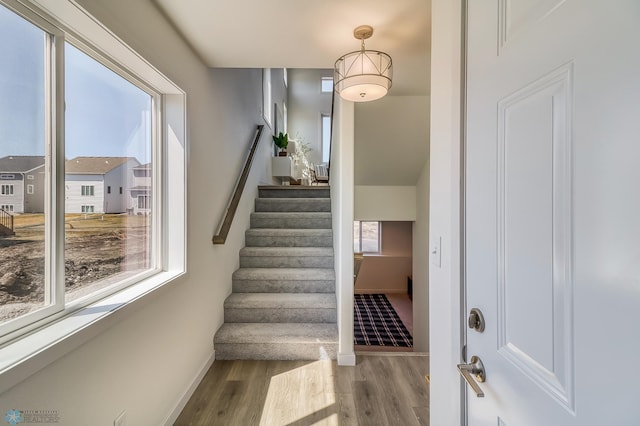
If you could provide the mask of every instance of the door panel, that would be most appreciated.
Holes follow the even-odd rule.
[[[467,109],[465,160],[465,273],[468,307],[482,310],[487,324],[484,332],[467,331],[467,354],[480,356],[486,371],[486,382],[480,384],[486,396],[482,399],[468,392],[468,420],[470,425],[640,425],[640,388],[628,377],[640,351],[640,333],[635,325],[635,313],[640,306],[640,196],[637,189],[640,176],[640,2],[635,0],[598,1],[594,0],[468,0]]]

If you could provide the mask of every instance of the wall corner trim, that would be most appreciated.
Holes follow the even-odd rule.
[[[356,356],[354,352],[350,352],[352,353],[340,353],[339,352],[337,361],[339,366],[355,366],[356,364]]]

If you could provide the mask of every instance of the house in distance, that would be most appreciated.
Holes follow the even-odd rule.
[[[0,209],[10,213],[40,213],[44,211],[44,184],[45,156],[19,156],[15,155],[0,158]]]
[[[65,213],[123,213],[130,209],[128,189],[134,187],[134,176],[133,169],[141,164],[133,157],[77,157],[65,162]]]

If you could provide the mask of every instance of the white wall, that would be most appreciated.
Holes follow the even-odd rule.
[[[353,227],[354,207],[353,199],[354,189],[353,177],[354,145],[354,104],[337,98],[333,125],[334,138],[335,142],[331,157],[332,170],[330,178],[331,191],[332,217],[336,281],[336,293],[338,309],[337,316],[339,331],[339,340],[338,361],[339,365],[355,365],[353,310],[354,299],[353,295],[354,291]]]
[[[354,220],[393,221],[414,221],[416,218],[416,186],[373,186],[355,185],[355,213]]]
[[[387,96],[373,102],[356,103],[355,108],[355,185],[415,185],[424,164],[428,159],[429,123],[429,96]]]
[[[321,77],[333,77],[333,69],[288,69],[288,109],[289,113],[288,130],[290,137],[295,139],[299,133],[304,142],[310,145],[313,150],[308,156],[309,160],[315,164],[322,163],[321,118],[322,114],[330,115],[332,93],[321,93]]]
[[[231,274],[238,266],[238,251],[243,245],[243,234],[248,225],[257,181],[271,181],[267,165],[271,152],[268,138],[263,139],[244,195],[226,245],[214,247],[211,243],[212,234],[225,209],[257,124],[261,122],[261,70],[208,70],[149,0],[132,1],[126,0],[79,0],[79,2],[121,38],[187,92],[187,111],[189,148],[188,175],[188,274],[125,309],[118,322],[80,347],[62,355],[55,361],[0,396],[0,408],[57,409],[62,417],[60,425],[110,425],[121,410],[126,410],[128,425],[162,425],[203,369],[212,361],[214,333],[223,321],[223,301],[231,290]]]
[[[460,117],[461,45],[461,0],[432,0],[432,49],[430,167],[430,214],[429,233],[431,243],[442,238],[441,267],[431,266],[429,270],[429,318],[432,325],[430,332],[430,372],[431,376],[430,395],[430,424],[435,425],[461,425],[460,377],[455,365],[461,359],[460,264],[460,155],[461,121]]]
[[[426,162],[416,185],[416,219],[413,225],[413,306],[413,325],[414,351],[429,352],[429,269],[430,265],[429,258],[429,164]]]

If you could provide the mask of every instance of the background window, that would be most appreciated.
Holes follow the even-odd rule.
[[[321,92],[324,93],[330,93],[333,91],[333,87],[334,83],[332,77],[322,77],[321,82]]]
[[[373,253],[380,253],[380,221],[354,221],[354,252]]]
[[[322,159],[323,163],[329,163],[330,159],[331,129],[331,117],[328,115],[322,115]]]
[[[84,196],[94,196],[94,186],[92,185],[82,185],[81,188],[81,195]]]
[[[12,184],[3,184],[2,186],[1,184],[0,193],[2,195],[14,195],[14,185]]]
[[[82,205],[81,208],[81,212],[84,213],[94,213],[94,206],[92,205]]]
[[[6,212],[14,212],[14,206],[15,205],[11,204],[0,205],[0,209],[4,210]]]
[[[27,187],[27,194],[32,195],[34,194],[34,185],[32,184],[28,184]]]

